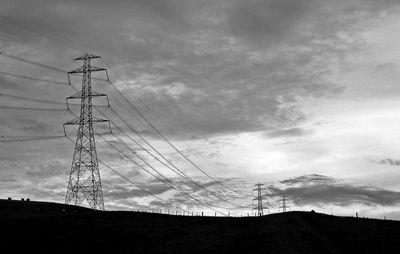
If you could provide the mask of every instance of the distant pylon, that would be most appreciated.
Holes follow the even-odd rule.
[[[263,206],[263,198],[262,191],[265,191],[266,193],[267,189],[261,187],[264,185],[259,183],[254,186],[258,187],[254,189],[253,188],[252,193],[254,197],[254,191],[257,191],[257,197],[255,197],[252,201],[254,202],[256,199],[257,203],[257,207],[253,208],[253,210],[257,210],[257,215],[260,216],[261,216],[265,213],[263,212],[265,209],[269,210],[269,208]]]
[[[289,209],[290,207],[290,201],[288,200],[286,195],[283,195],[281,199],[278,201],[280,201],[282,205],[278,207],[282,209],[282,212],[286,212],[288,207]]]
[[[66,204],[81,205],[85,200],[91,209],[104,210],[104,205],[101,181],[98,163],[93,126],[93,122],[108,122],[110,127],[110,120],[93,118],[92,113],[92,97],[107,96],[106,94],[92,91],[91,84],[91,73],[98,71],[106,71],[106,69],[91,66],[91,59],[100,58],[99,56],[85,54],[73,60],[82,60],[84,65],[70,72],[67,74],[82,73],[82,90],[67,98],[67,107],[69,99],[81,99],[80,116],[64,124],[64,133],[66,136],[65,125],[79,125],[69,179],[65,201]]]

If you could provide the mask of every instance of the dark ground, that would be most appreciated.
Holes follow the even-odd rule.
[[[54,203],[0,200],[0,253],[18,253],[22,251],[40,253],[84,253],[198,253],[322,253],[400,253],[400,221],[340,217],[308,212],[290,212],[259,217],[230,218],[226,217],[202,217],[180,216],[132,212],[98,212],[83,208]],[[12,251],[3,252],[5,247],[10,247]]]

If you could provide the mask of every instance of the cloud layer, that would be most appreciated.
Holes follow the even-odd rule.
[[[316,61],[330,52],[340,53],[335,34],[343,29],[338,23],[355,21],[356,17],[342,20],[342,16],[351,16],[360,6],[357,0],[333,6],[330,1],[305,0],[301,1],[222,1],[160,1],[154,2],[142,1],[116,2],[98,1],[94,4],[87,0],[84,4],[73,1],[66,2],[62,1],[43,2],[41,10],[25,13],[31,3],[27,0],[24,5],[6,1],[5,12],[20,24],[27,24],[35,30],[39,30],[78,49],[90,49],[99,55],[103,55],[114,71],[110,73],[116,82],[117,76],[125,80],[120,86],[132,100],[141,99],[163,118],[166,123],[182,135],[212,135],[226,133],[294,128],[298,123],[304,121],[305,117],[296,104],[301,98],[339,95],[344,88],[315,75],[319,69]],[[32,45],[54,52],[62,48],[63,55],[71,58],[78,53],[73,49],[29,32],[16,36]],[[316,39],[331,40],[332,44],[322,47],[314,44]],[[368,2],[361,10],[370,13],[373,2]],[[42,60],[56,65],[57,59],[53,57]],[[22,50],[20,56],[31,57],[32,53]],[[146,111],[146,107],[139,105],[141,110]],[[322,21],[329,20],[329,24]],[[12,51],[12,47],[5,48]]]
[[[280,183],[284,185],[280,187],[270,186],[268,188],[272,196],[278,196],[286,195],[297,205],[303,206],[306,205],[317,205],[321,206],[326,205],[335,205],[347,207],[356,205],[375,206],[397,206],[400,202],[400,192],[393,191],[367,186],[360,186],[353,184],[343,183],[343,181],[322,175],[313,174],[311,175],[306,175],[281,181]]]

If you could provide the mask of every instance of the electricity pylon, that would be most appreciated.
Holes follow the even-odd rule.
[[[278,207],[281,208],[282,208],[282,212],[286,212],[288,207],[289,209],[290,207],[290,201],[287,200],[287,196],[285,195],[283,195],[281,199],[278,201],[282,203],[282,205]]]
[[[257,215],[260,216],[261,216],[265,213],[263,212],[265,209],[269,210],[269,208],[267,207],[263,207],[263,198],[262,191],[265,191],[266,193],[267,189],[262,187],[264,184],[257,183],[259,184],[256,184],[257,188],[253,189],[252,191],[253,197],[254,195],[254,191],[257,191],[257,197],[256,197],[252,200],[252,204],[256,199],[257,201],[257,207],[253,208],[253,210],[257,210]]]
[[[73,60],[82,60],[84,65],[67,73],[69,74],[77,74],[82,73],[82,90],[67,98],[67,107],[69,99],[81,99],[80,116],[64,124],[64,133],[66,136],[65,125],[79,125],[69,179],[65,201],[66,204],[81,205],[85,200],[91,209],[104,210],[104,205],[101,181],[98,163],[93,127],[93,123],[100,122],[108,122],[110,127],[110,120],[93,118],[92,113],[92,97],[107,96],[106,94],[92,91],[91,82],[91,72],[106,71],[106,69],[91,66],[91,59],[100,58],[99,56],[85,54]]]

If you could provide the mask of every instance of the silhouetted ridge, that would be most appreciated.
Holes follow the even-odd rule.
[[[400,221],[365,219],[349,217],[339,217],[309,212],[290,212],[257,217],[215,217],[181,216],[136,212],[110,211],[104,212],[68,205],[44,202],[0,200],[0,234],[3,245],[12,246],[15,252],[23,250],[51,252],[55,253],[66,252],[74,253],[91,252],[122,253],[400,253],[398,242],[400,238]]]

